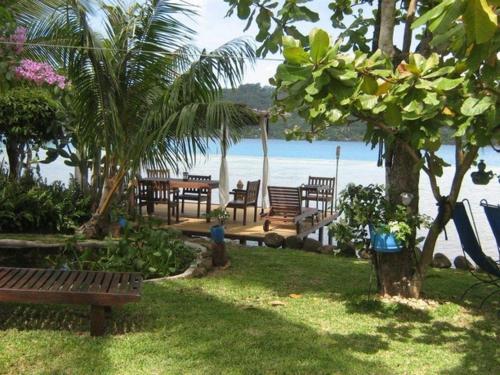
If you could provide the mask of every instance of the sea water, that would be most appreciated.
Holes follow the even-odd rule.
[[[336,176],[336,147],[341,146],[338,174],[338,189],[342,189],[349,183],[368,185],[374,183],[383,185],[385,178],[384,168],[377,166],[378,149],[373,149],[361,142],[314,141],[316,142],[273,140],[268,141],[269,157],[269,185],[296,186],[307,182],[309,176]],[[481,243],[485,252],[497,260],[498,252],[492,231],[479,204],[482,199],[486,199],[489,203],[500,204],[500,184],[496,177],[487,185],[482,186],[473,184],[469,174],[476,168],[474,166],[465,176],[459,199],[470,199],[473,214],[479,233]],[[230,188],[236,187],[238,180],[246,181],[262,178],[262,147],[259,139],[245,139],[229,148],[227,157]],[[219,148],[212,143],[208,156],[200,158],[190,172],[194,174],[212,175],[215,180],[219,175],[220,155]],[[448,241],[442,233],[436,246],[436,252],[442,252],[452,259],[456,256],[462,254],[460,243],[452,221],[447,226]],[[452,166],[444,168],[444,174],[438,181],[443,195],[449,191],[454,172],[454,146],[442,146],[438,155]],[[437,208],[427,176],[422,172],[420,186],[420,211],[431,216],[436,216]],[[41,173],[50,182],[56,180],[67,181],[73,169],[63,164],[62,159],[48,165],[41,165]],[[478,159],[484,159],[488,169],[500,175],[500,155],[490,147],[480,150]],[[214,201],[219,201],[216,193]]]

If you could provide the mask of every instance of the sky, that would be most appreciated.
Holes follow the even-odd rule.
[[[250,37],[253,41],[258,32],[255,22],[246,32],[243,32],[247,22],[240,20],[235,14],[230,17],[225,17],[229,7],[227,3],[222,0],[185,0],[185,1],[198,7],[199,16],[195,20],[197,24],[192,27],[199,32],[195,38],[195,44],[200,47],[210,50],[215,49],[219,46],[232,39],[245,36]],[[269,85],[268,81],[274,74],[279,63],[276,61],[270,61],[258,60],[253,68],[248,68],[243,83],[259,83],[263,85]],[[310,8],[325,16],[318,22],[314,24],[305,24],[301,25],[302,30],[307,33],[314,27],[320,27],[331,31],[331,25],[329,21],[329,11],[327,7],[329,1],[325,0],[317,0],[310,4]],[[269,55],[268,53],[267,57],[275,59],[280,59],[282,55]]]

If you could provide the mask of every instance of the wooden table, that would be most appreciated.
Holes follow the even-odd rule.
[[[148,197],[147,210],[148,214],[154,213],[154,205],[153,192],[155,184],[166,184],[168,198],[171,192],[182,188],[199,189],[207,189],[207,194],[206,210],[207,216],[206,221],[210,223],[210,217],[207,215],[211,212],[212,194],[212,190],[219,188],[219,181],[213,180],[206,181],[192,180],[187,180],[176,178],[140,178],[139,183],[147,184],[148,190]],[[171,225],[171,201],[169,197],[167,201],[168,210],[167,216],[168,224]]]

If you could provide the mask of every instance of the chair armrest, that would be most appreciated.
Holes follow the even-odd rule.
[[[234,189],[229,193],[232,194],[247,194],[247,190],[241,189]]]

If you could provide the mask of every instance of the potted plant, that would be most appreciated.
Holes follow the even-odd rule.
[[[219,244],[224,242],[224,226],[225,222],[230,216],[226,210],[222,208],[217,208],[206,215],[210,218],[213,218],[217,220],[217,224],[213,225],[210,229],[211,237],[214,242]]]
[[[370,247],[377,252],[397,252],[401,251],[407,240],[411,235],[412,231],[427,223],[427,217],[420,215],[412,215],[406,206],[411,202],[412,196],[402,195],[402,204],[392,205],[386,200],[383,185],[372,185],[366,186],[350,184],[340,194],[338,207],[341,214],[341,219],[330,226],[330,234],[336,237],[339,247],[349,245],[360,251],[364,249],[368,250]]]

